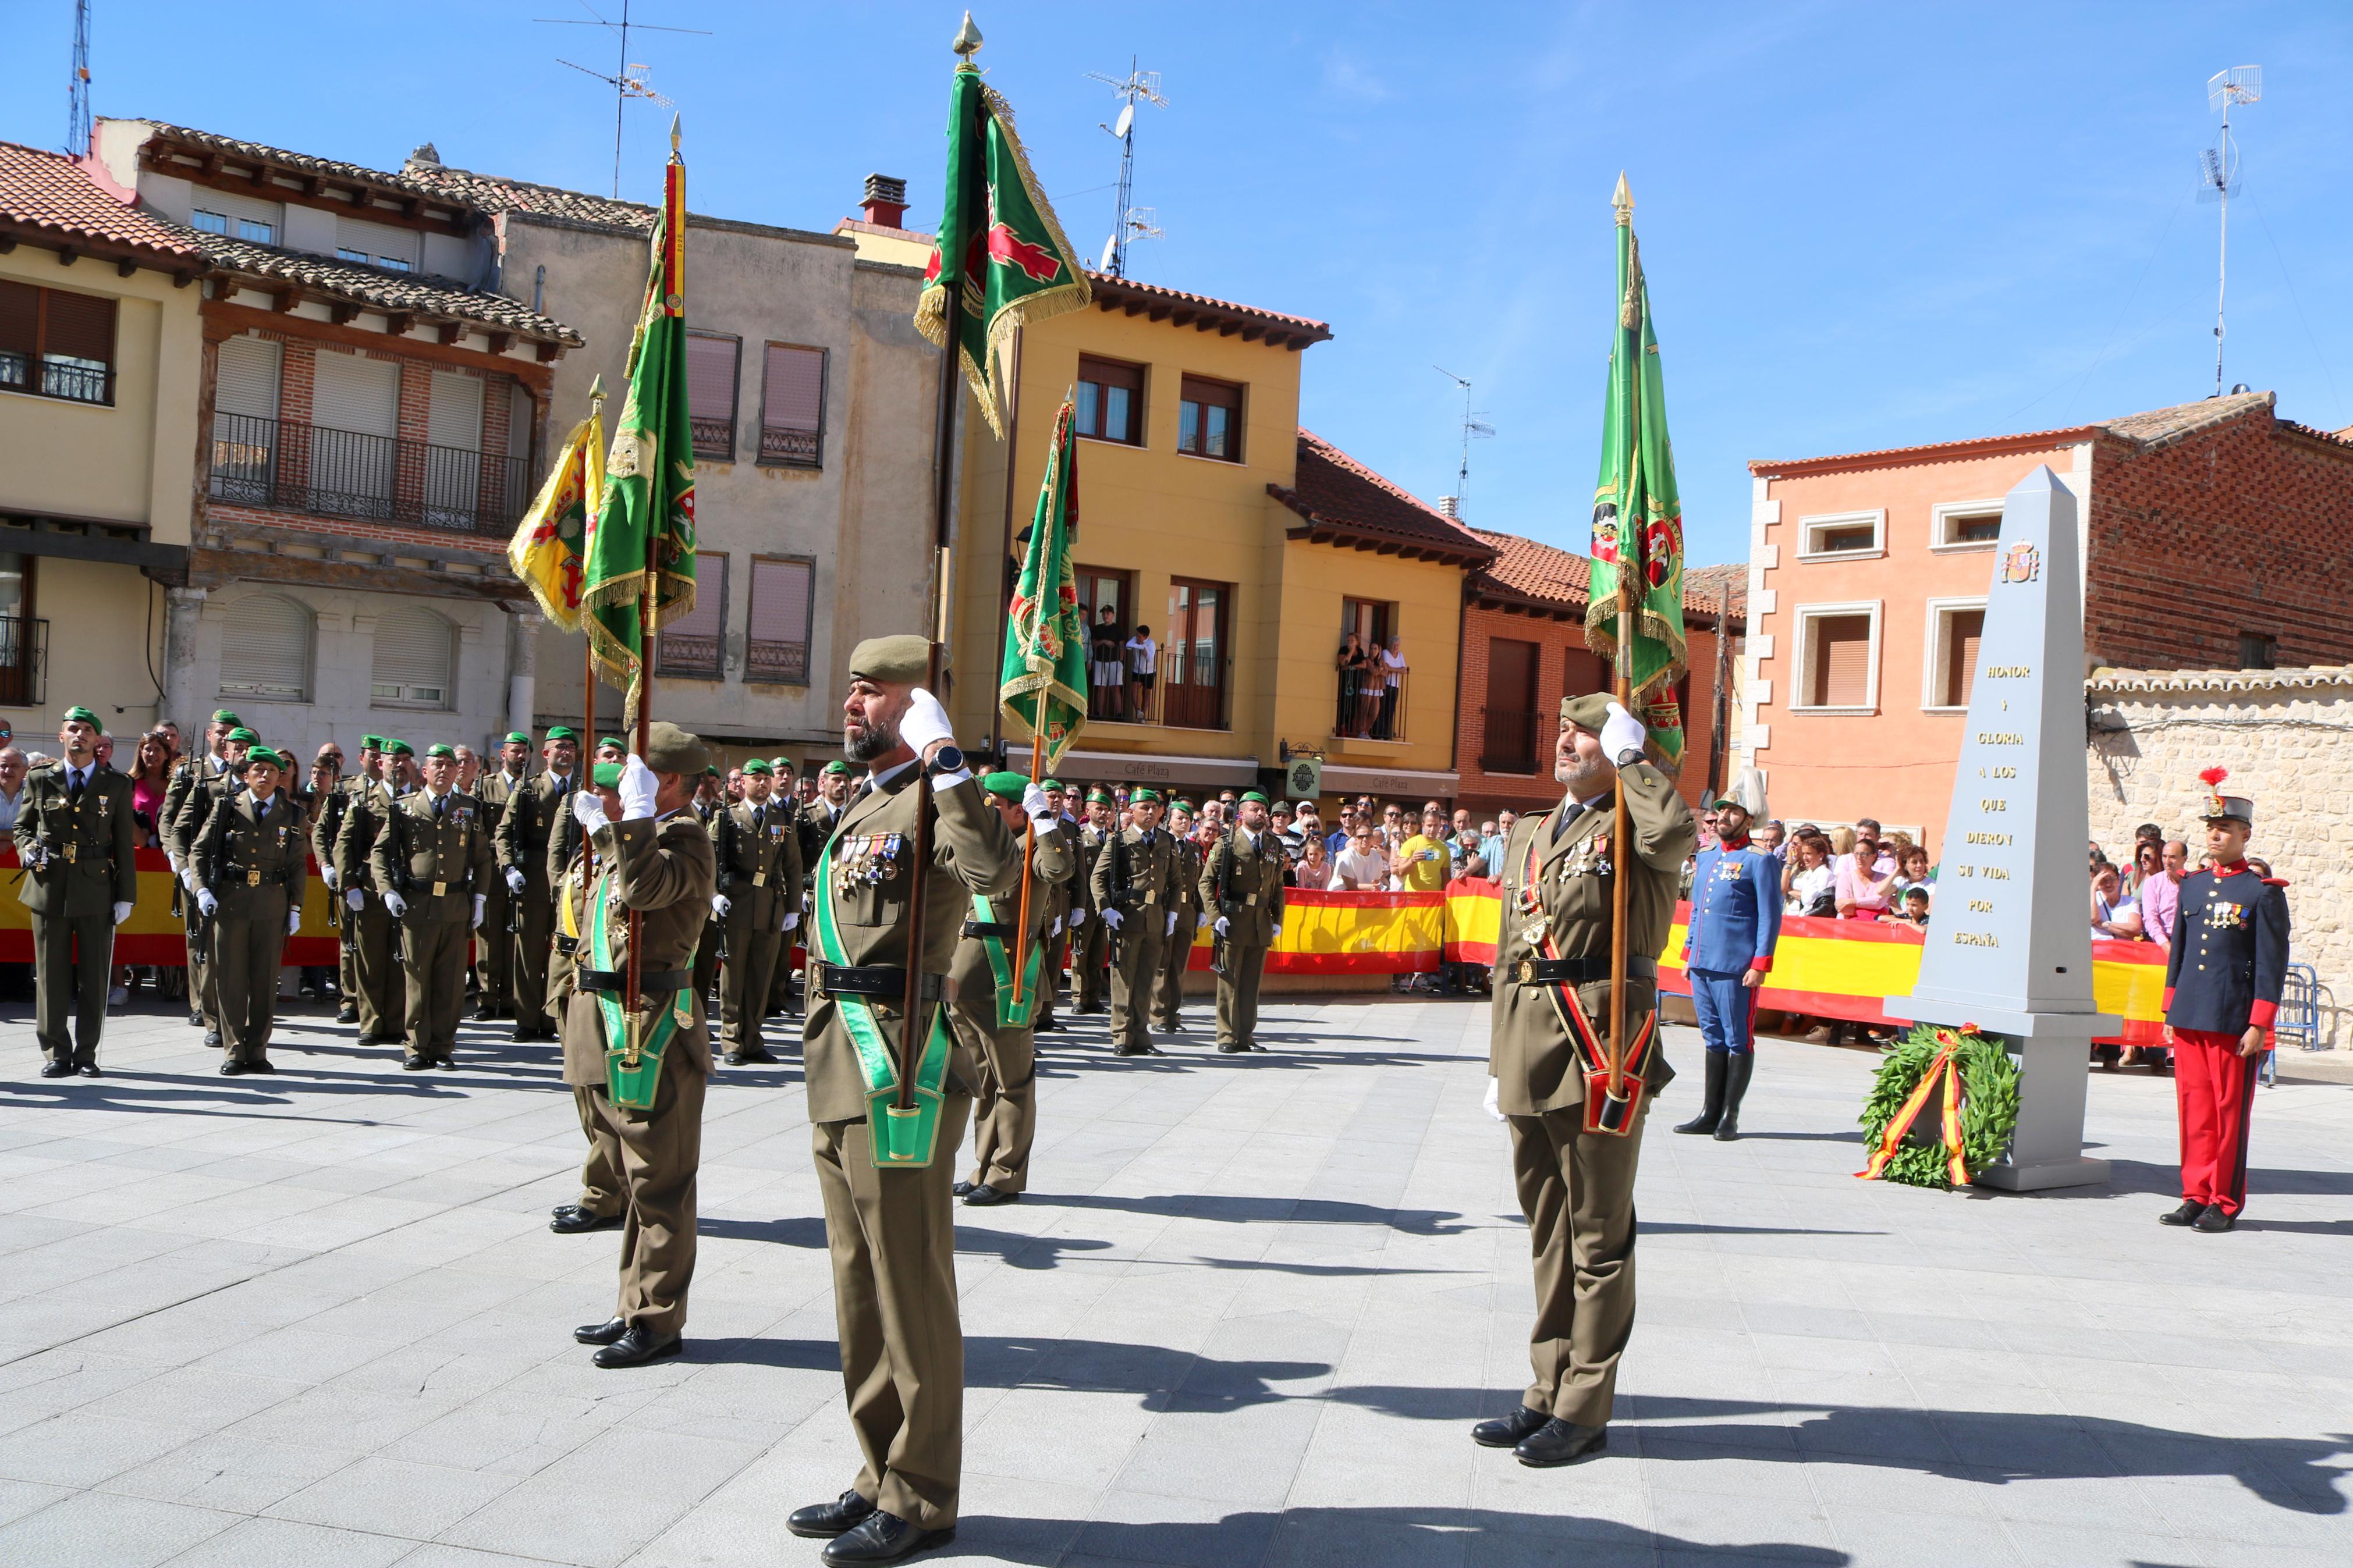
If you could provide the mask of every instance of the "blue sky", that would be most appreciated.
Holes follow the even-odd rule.
[[[2245,195],[2233,205],[2228,380],[2277,390],[2284,416],[2328,428],[2353,423],[2353,326],[2342,307],[2353,262],[2353,7],[2232,5],[1221,5],[1179,6],[984,4],[990,79],[1012,99],[1043,181],[1081,249],[1097,249],[1112,221],[1114,100],[1087,73],[1157,68],[1171,107],[1142,111],[1136,194],[1166,233],[1133,251],[1134,277],[1330,321],[1336,338],[1306,353],[1303,422],[1427,499],[1453,489],[1461,395],[1432,365],[1466,374],[1498,436],[1472,447],[1471,519],[1580,549],[1593,477],[1610,288],[1609,192],[1627,171],[1656,310],[1694,562],[1745,555],[1748,461],[2077,424],[2211,392],[2217,209],[2194,201],[2196,155],[2215,135],[2203,82],[2223,66],[2263,64],[2266,100],[2238,114]],[[557,56],[611,69],[615,45],[599,29],[534,25],[533,17],[582,16],[577,0],[206,6],[97,0],[93,58],[98,113],[149,116],[386,167],[428,139],[450,163],[604,191],[611,181],[611,98]],[[712,29],[715,37],[646,34],[629,53],[683,109],[695,210],[816,229],[851,211],[869,170],[907,176],[916,224],[935,217],[954,5],[635,3],[635,19]],[[71,5],[6,3],[13,91],[0,104],[0,137],[51,147],[62,142]],[[653,191],[667,110],[631,108],[623,194]]]

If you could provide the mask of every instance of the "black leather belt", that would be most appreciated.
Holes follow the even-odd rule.
[[[576,952],[580,944],[580,938],[559,934],[554,937],[554,946],[556,951],[568,957],[573,956]]]
[[[984,938],[993,937],[1004,941],[1013,940],[1017,932],[1017,927],[1008,923],[994,923],[966,921],[961,929],[961,935],[965,937]]]
[[[1521,984],[1578,984],[1609,980],[1611,961],[1607,955],[1555,959],[1525,956],[1515,963],[1511,977]],[[1626,963],[1628,979],[1655,980],[1657,972],[1656,959],[1629,954]]]
[[[903,1000],[906,984],[906,970],[896,966],[841,966],[819,962],[813,964],[820,991],[892,1000]],[[942,975],[926,973],[921,977],[919,999],[935,1002],[941,994]]]
[[[577,988],[586,992],[627,994],[627,975],[625,971],[605,971],[587,968],[575,969]],[[691,970],[641,973],[638,978],[639,993],[671,993],[691,989],[693,981]]]

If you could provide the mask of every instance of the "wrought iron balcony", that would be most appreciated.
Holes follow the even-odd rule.
[[[111,367],[96,362],[49,355],[37,361],[27,353],[0,350],[0,388],[66,401],[111,406],[114,400],[115,372]]]
[[[530,499],[528,465],[523,459],[323,427],[305,422],[221,414],[215,416],[208,493],[215,499],[247,506],[461,533],[501,536],[511,533]]]
[[[761,430],[758,461],[761,465],[815,468],[820,466],[820,437],[818,431],[765,426]]]

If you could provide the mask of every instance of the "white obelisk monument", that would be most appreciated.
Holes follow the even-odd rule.
[[[2084,776],[2084,658],[2076,500],[2048,466],[2040,466],[2007,495],[1967,721],[1942,848],[1934,909],[1916,986],[1909,996],[1886,999],[1889,1016],[1943,1025],[1968,1024],[2001,1039],[2021,1068],[2019,1122],[2009,1152],[1979,1177],[1983,1184],[2022,1191],[2106,1181],[2108,1163],[2082,1154],[2089,1041],[2118,1032],[2122,1021],[2095,1010],[2083,855],[2089,833]]]

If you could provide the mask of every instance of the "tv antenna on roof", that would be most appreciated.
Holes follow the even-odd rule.
[[[91,114],[90,100],[90,74],[89,64],[90,31],[90,0],[77,0],[69,85],[69,133],[65,150],[70,156],[81,156],[91,152]]]
[[[2200,199],[2221,205],[2216,339],[2216,396],[2222,395],[2227,275],[2227,225],[2229,199],[2240,190],[2238,152],[2231,132],[2230,114],[2238,105],[2259,102],[2263,94],[2261,66],[2249,65],[2227,68],[2211,77],[2207,85],[2211,109],[2219,110],[2223,117],[2217,147],[2201,152]]]
[[[616,95],[616,129],[613,195],[617,201],[619,195],[624,106],[634,96],[665,107],[673,106],[671,100],[651,89],[645,79],[646,64],[628,62],[630,32],[656,31],[712,37],[709,30],[631,23],[629,0],[623,0],[620,22],[607,21],[583,0],[575,0],[587,14],[587,18],[533,18],[538,24],[601,26],[617,35],[619,60],[616,74],[608,75],[559,58],[558,62],[613,86]]]
[[[1493,438],[1496,434],[1495,426],[1486,423],[1472,406],[1472,382],[1440,367],[1433,365],[1433,369],[1457,384],[1462,391],[1464,399],[1461,430],[1461,461],[1454,495],[1455,515],[1459,518],[1466,509],[1470,443],[1475,438]]]
[[[1101,73],[1088,73],[1088,78],[1109,86],[1124,101],[1115,122],[1098,127],[1123,142],[1123,152],[1118,183],[1114,226],[1103,250],[1098,270],[1115,278],[1124,278],[1127,245],[1134,238],[1162,238],[1162,231],[1154,225],[1155,209],[1131,207],[1134,141],[1137,101],[1141,100],[1166,109],[1168,101],[1159,93],[1160,73],[1140,71],[1135,57],[1132,57],[1130,73],[1124,80]]]

